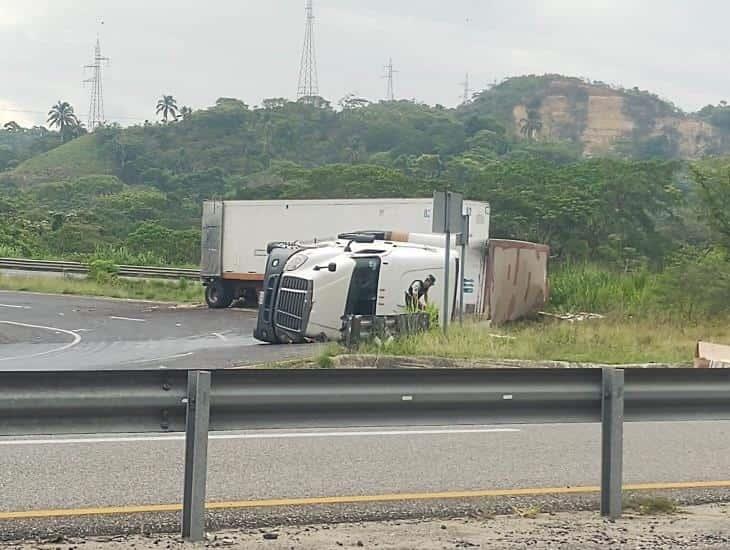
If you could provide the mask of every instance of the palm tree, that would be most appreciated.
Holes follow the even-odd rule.
[[[164,123],[168,123],[168,117],[177,118],[178,110],[176,101],[172,95],[163,95],[157,104],[156,109],[156,115],[162,113]]]
[[[17,122],[13,121],[9,121],[3,125],[4,130],[8,132],[14,133],[22,131],[23,129]]]
[[[520,120],[520,133],[530,140],[534,139],[535,135],[539,133],[543,126],[543,125],[540,119],[540,112],[536,109],[527,109],[527,117]]]
[[[75,114],[72,106],[67,102],[62,102],[59,100],[57,104],[53,106],[48,113],[48,117],[47,121],[52,128],[54,126],[58,128],[64,142],[71,138],[75,137],[74,134],[80,126],[80,122]]]

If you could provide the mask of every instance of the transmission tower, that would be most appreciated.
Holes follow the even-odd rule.
[[[87,127],[90,132],[105,123],[103,92],[102,79],[102,66],[110,61],[108,57],[102,57],[99,37],[97,37],[94,53],[93,63],[84,67],[92,70],[92,76],[82,82],[90,85],[90,101],[87,122]]]
[[[470,87],[469,76],[468,71],[465,76],[465,80],[458,85],[463,86],[463,95],[462,102],[467,104],[470,100],[472,91]]]
[[[387,81],[387,86],[386,99],[390,101],[395,101],[394,84],[394,73],[399,72],[393,69],[393,65],[392,58],[389,58],[389,63],[384,67],[385,71],[385,75],[383,76]]]
[[[315,97],[319,96],[317,71],[314,42],[314,17],[313,13],[312,0],[307,0],[305,8],[306,16],[306,21],[304,41],[300,65],[297,93],[297,98],[312,102]]]

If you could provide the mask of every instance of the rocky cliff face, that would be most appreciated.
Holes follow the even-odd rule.
[[[698,115],[684,113],[669,103],[645,91],[617,89],[602,84],[590,83],[574,78],[546,77],[519,77],[523,79],[532,79],[532,87],[519,89],[509,81],[484,93],[484,98],[475,100],[475,104],[481,103],[483,108],[490,108],[490,102],[504,106],[512,95],[511,114],[504,113],[510,120],[502,119],[515,135],[525,137],[521,129],[527,119],[539,119],[539,130],[533,132],[534,139],[541,141],[571,141],[581,144],[585,156],[595,156],[615,153],[636,154],[643,151],[646,155],[681,158],[698,158],[707,154],[725,153],[730,151],[730,141],[725,133]],[[513,87],[511,92],[499,91],[505,85]],[[488,97],[491,93],[500,98],[495,101]]]
[[[675,155],[684,158],[697,158],[721,146],[721,137],[711,124],[697,117],[676,111],[650,97],[640,98],[628,92],[571,80],[567,81],[551,81],[541,96],[513,106],[513,121],[515,132],[519,132],[523,120],[527,119],[529,109],[537,109],[542,126],[537,133],[538,139],[580,141],[586,156],[600,155],[610,153],[633,142],[662,137]]]

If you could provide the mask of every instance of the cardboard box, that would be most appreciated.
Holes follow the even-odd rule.
[[[694,368],[730,368],[730,346],[699,341],[696,345],[694,363]]]

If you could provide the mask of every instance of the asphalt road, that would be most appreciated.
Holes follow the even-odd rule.
[[[581,486],[600,484],[600,428],[598,424],[562,424],[558,425],[486,426],[385,429],[224,432],[212,434],[209,448],[208,501],[227,501],[492,489]],[[178,503],[181,499],[183,468],[183,436],[116,435],[66,438],[0,439],[0,511]],[[700,481],[726,480],[730,471],[730,422],[690,422],[682,423],[634,423],[625,425],[624,483]]]
[[[208,500],[214,502],[479,490],[593,486],[600,482],[600,427],[596,424],[489,426],[347,430],[256,431],[212,434],[209,449]],[[304,346],[270,346],[256,343],[250,336],[256,319],[253,311],[171,308],[167,305],[74,297],[0,292],[0,370],[139,368],[212,368],[274,360],[292,355],[314,353],[315,348]],[[3,512],[180,503],[184,460],[182,435],[105,435],[57,438],[0,438],[0,520]],[[629,423],[625,425],[625,483],[727,480],[730,469],[730,422]],[[245,511],[217,521],[228,525],[261,517],[259,512]],[[367,517],[382,517],[397,508],[394,503],[374,503]],[[342,519],[356,517],[346,505],[332,512],[327,518]],[[0,538],[11,531],[8,523],[0,523]],[[16,532],[33,532],[36,519]],[[434,506],[422,504],[419,513],[433,513]],[[87,529],[97,529],[96,519],[87,519]],[[292,515],[288,512],[275,521],[288,522]],[[452,502],[441,510],[454,511]],[[111,532],[122,528],[112,524]]]
[[[256,321],[256,312],[244,309],[210,310],[206,308],[175,307],[165,304],[55,295],[47,295],[0,291],[0,370],[46,370],[178,368],[220,368],[273,361],[316,353],[314,346],[275,346],[258,343],[252,336]]]

